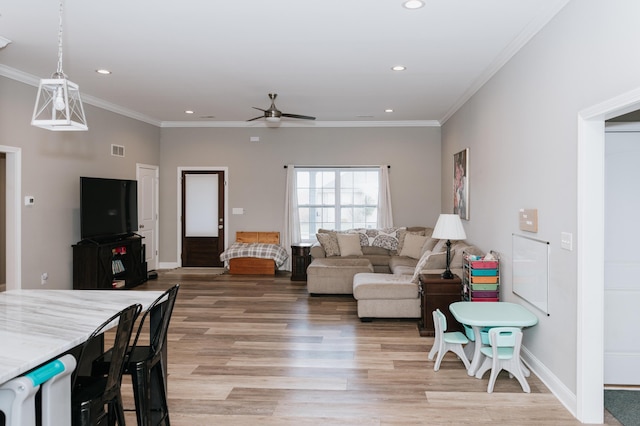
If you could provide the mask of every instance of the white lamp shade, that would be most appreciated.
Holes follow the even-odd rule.
[[[432,238],[451,240],[463,240],[467,237],[458,214],[441,214],[438,219],[436,225],[432,234]]]

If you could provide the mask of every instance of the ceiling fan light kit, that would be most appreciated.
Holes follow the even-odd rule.
[[[277,109],[275,105],[275,100],[278,94],[272,93],[267,94],[271,100],[271,105],[268,109],[264,109],[256,107],[252,107],[258,110],[263,111],[263,115],[247,120],[248,121],[252,121],[257,120],[263,118],[269,123],[279,123],[282,117],[310,120],[314,120],[317,118],[310,116],[300,115],[296,114],[284,113]]]
[[[57,71],[48,79],[41,79],[39,85],[37,96],[31,123],[34,126],[54,131],[84,131],[88,130],[86,119],[81,99],[78,85],[68,80],[62,69],[62,16],[63,4],[61,0],[59,4],[58,59]]]

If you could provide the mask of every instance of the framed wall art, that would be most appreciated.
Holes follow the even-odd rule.
[[[454,155],[454,209],[453,213],[459,215],[461,219],[469,220],[469,179],[468,175],[469,167],[469,148],[467,148],[455,154]]]

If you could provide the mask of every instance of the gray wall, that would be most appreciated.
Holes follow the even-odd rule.
[[[415,128],[301,128],[283,127],[279,128],[176,128],[162,129],[160,180],[160,262],[167,264],[178,262],[177,245],[178,225],[177,210],[177,167],[196,167],[213,166],[228,167],[229,214],[234,206],[245,208],[245,215],[229,215],[227,225],[229,239],[233,241],[236,231],[283,231],[284,192],[286,175],[285,164],[308,165],[391,165],[390,178],[395,226],[434,225],[441,210],[440,201],[440,127]],[[260,142],[250,142],[250,136],[259,136]]]
[[[539,230],[535,237],[551,242],[549,317],[538,312],[539,324],[525,333],[524,346],[574,394],[577,387],[576,359],[577,301],[577,252],[560,249],[560,234],[564,231],[574,234],[574,245],[578,236],[577,171],[577,118],[580,111],[640,87],[640,58],[635,53],[640,35],[640,2],[633,0],[606,2],[598,0],[573,0],[469,101],[442,128],[443,155],[442,210],[450,209],[452,171],[447,167],[454,153],[465,147],[470,147],[470,194],[471,220],[465,225],[469,240],[502,253],[502,296],[504,300],[523,303],[511,290],[511,233],[518,232],[518,209],[523,208],[538,208]]]
[[[27,207],[21,204],[22,227],[22,288],[41,288],[40,275],[46,271],[49,276],[47,288],[68,289],[72,287],[72,245],[80,239],[79,208],[79,176],[91,176],[136,179],[136,163],[159,164],[159,150],[160,128],[84,104],[89,128],[89,132],[53,132],[33,127],[30,123],[36,96],[36,88],[4,77],[0,77],[0,145],[22,148],[22,195],[34,195],[36,205]],[[126,158],[119,158],[110,156],[110,145],[113,143],[125,146]]]

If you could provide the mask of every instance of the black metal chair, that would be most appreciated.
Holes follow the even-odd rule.
[[[131,375],[138,425],[170,425],[166,393],[166,383],[165,379],[166,369],[166,338],[173,309],[179,288],[178,283],[158,297],[143,314],[134,340],[129,350],[127,360],[124,366],[124,374]],[[94,362],[94,371],[103,372],[112,362],[112,355],[107,351],[104,356]],[[149,346],[139,345],[139,339],[147,321],[149,322],[150,336]]]
[[[135,321],[141,311],[141,305],[133,304],[114,315],[98,327],[83,345],[78,361],[78,367],[77,371],[81,372],[84,366],[91,363],[93,359],[86,359],[92,355],[90,349],[96,338],[100,338],[105,328],[115,321],[118,321],[113,347],[109,350],[112,361],[105,375],[93,376],[83,376],[79,373],[74,376],[72,388],[72,425],[79,426],[116,425],[125,426],[125,420],[120,389],[124,366]]]

